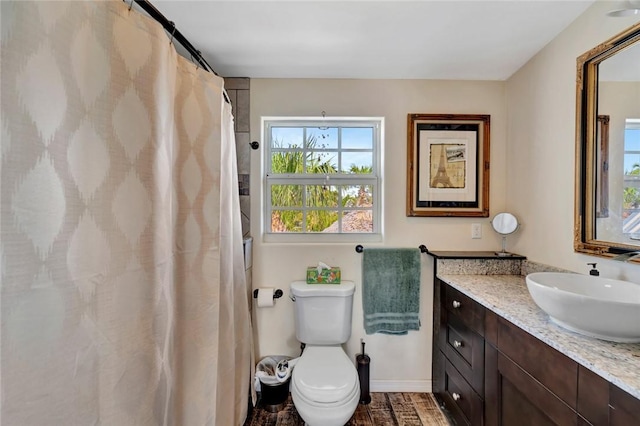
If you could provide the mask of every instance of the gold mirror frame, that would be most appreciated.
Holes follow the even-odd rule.
[[[575,216],[574,243],[574,251],[587,254],[606,257],[613,257],[621,253],[640,250],[640,245],[627,244],[596,239],[596,220],[604,207],[601,203],[601,189],[598,185],[598,175],[601,165],[596,163],[602,160],[600,155],[597,102],[598,98],[598,67],[601,62],[635,43],[640,43],[640,23],[638,23],[587,52],[577,58],[576,140]]]

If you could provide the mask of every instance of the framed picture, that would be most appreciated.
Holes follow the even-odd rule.
[[[489,217],[490,115],[452,114],[409,114],[407,122],[408,135],[407,186],[407,216]]]

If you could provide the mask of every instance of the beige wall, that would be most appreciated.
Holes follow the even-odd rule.
[[[406,218],[405,213],[406,175],[406,117],[408,113],[470,113],[491,115],[491,216],[505,209],[517,214],[524,226],[508,240],[508,250],[528,256],[531,260],[585,273],[588,262],[597,261],[602,275],[638,281],[638,266],[573,253],[573,240],[575,125],[575,77],[577,56],[632,24],[632,18],[607,18],[604,14],[613,3],[597,2],[535,57],[506,82],[474,82],[464,81],[251,79],[251,140],[260,140],[261,116],[319,116],[323,110],[330,116],[385,116],[384,181],[384,247],[414,247],[424,243],[430,250],[492,250],[500,248],[500,240],[491,230],[488,219],[446,218]],[[253,309],[257,356],[282,353],[297,357],[300,345],[295,340],[292,303],[287,297],[289,282],[304,277],[304,267],[320,260],[342,267],[344,278],[356,281],[352,336],[345,348],[352,359],[359,350],[359,338],[364,338],[371,358],[372,390],[430,390],[431,368],[432,258],[424,256],[421,302],[422,329],[405,336],[365,335],[362,326],[360,255],[354,252],[355,243],[326,245],[266,244],[262,242],[260,225],[262,188],[260,150],[251,152],[251,233],[255,238],[254,261],[254,287],[280,287],[286,292],[273,308]],[[471,223],[482,223],[483,239],[471,240]]]
[[[488,219],[454,218],[409,218],[405,216],[407,136],[406,122],[408,113],[470,113],[491,115],[491,215],[505,208],[505,181],[506,119],[504,82],[421,81],[409,80],[357,80],[251,79],[251,140],[260,140],[261,116],[320,116],[323,110],[330,116],[373,116],[385,118],[385,132],[383,189],[385,196],[383,211],[385,235],[382,247],[418,247],[421,243],[433,250],[491,250],[500,248],[500,241],[490,228]],[[262,187],[260,175],[262,149],[251,152],[251,234],[255,237],[253,270],[254,287],[280,287],[287,295],[290,281],[304,278],[305,266],[317,264],[318,260],[341,267],[344,278],[356,282],[352,338],[345,348],[352,359],[359,350],[360,338],[364,338],[372,361],[371,368],[372,390],[430,390],[431,370],[432,284],[433,264],[430,256],[425,255],[423,261],[421,301],[421,330],[405,336],[365,335],[362,324],[361,289],[361,255],[354,251],[356,243],[323,245],[277,244],[262,242],[260,224]],[[293,320],[293,304],[286,295],[274,307],[255,310],[256,351],[259,357],[270,354],[298,355],[300,345],[295,339]],[[483,239],[471,240],[471,223],[483,224]]]
[[[602,275],[613,278],[623,278],[638,282],[640,275],[636,266],[581,254],[573,253],[574,207],[574,195],[576,58],[585,52],[636,22],[638,18],[609,18],[604,14],[617,3],[599,1],[592,6],[563,32],[507,81],[508,137],[506,171],[506,206],[521,219],[523,226],[513,240],[513,250],[526,256],[531,260],[583,273],[588,270],[587,262],[597,262]]]

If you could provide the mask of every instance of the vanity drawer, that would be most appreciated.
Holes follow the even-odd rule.
[[[451,314],[459,319],[468,327],[482,336],[484,336],[484,320],[485,308],[467,296],[450,286],[443,283],[444,289],[443,293],[444,295],[443,299],[444,308]]]
[[[469,328],[459,319],[453,315],[449,315],[446,328],[442,334],[440,345],[447,358],[480,396],[484,396],[484,342],[483,338]]]
[[[449,361],[445,359],[445,366],[444,383],[445,387],[443,397],[445,408],[449,410],[458,424],[475,425],[483,425],[483,402],[463,376]]]

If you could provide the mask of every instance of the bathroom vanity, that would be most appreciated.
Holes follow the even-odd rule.
[[[547,315],[535,305],[527,290],[524,277],[537,266],[521,256],[499,259],[491,252],[431,252],[434,259],[434,300],[433,393],[457,425],[640,425],[640,344],[618,344],[585,337],[565,330],[550,322]]]

